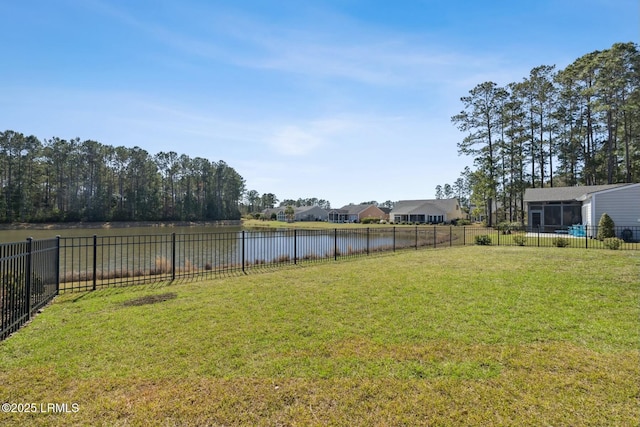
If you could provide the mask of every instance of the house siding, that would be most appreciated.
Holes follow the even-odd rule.
[[[607,213],[613,220],[617,227],[636,227],[640,226],[640,184],[636,184],[618,189],[596,193],[592,197],[591,203],[593,211],[593,225],[597,225],[603,213]]]
[[[584,202],[581,208],[582,222],[583,224],[588,226],[587,229],[587,233],[588,237],[592,237],[592,227],[591,229],[592,223],[592,204],[590,200]]]
[[[449,221],[454,220],[461,219],[463,216],[462,210],[461,210],[459,205],[456,200],[456,205],[454,206],[452,210],[446,212],[445,219],[445,221]]]
[[[373,205],[367,208],[361,212],[360,211],[358,220],[361,220],[365,218],[372,218],[385,219],[385,213],[377,207]]]
[[[403,222],[434,223],[449,222],[453,220],[462,218],[463,214],[461,210],[457,199],[432,199],[428,200],[403,200],[399,201],[391,212],[389,218],[394,222]]]
[[[328,219],[328,215],[327,211],[317,206],[307,207],[297,208],[295,214],[295,221],[325,221]]]

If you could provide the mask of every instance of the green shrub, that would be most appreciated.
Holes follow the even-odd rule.
[[[525,246],[527,241],[527,237],[523,235],[517,235],[513,237],[513,241],[516,245],[521,246]]]
[[[380,222],[380,220],[379,218],[371,217],[364,217],[366,218],[362,218],[360,222],[363,224],[369,224],[373,223],[376,224]]]
[[[455,225],[460,226],[467,226],[471,225],[471,221],[467,219],[458,219],[455,224]]]
[[[603,241],[604,246],[609,249],[614,250],[615,250],[619,249],[624,241],[621,239],[615,237],[611,237],[609,238],[605,238]]]
[[[476,236],[475,237],[475,243],[478,245],[491,245],[492,240],[491,240],[490,236],[486,235],[478,235]]]
[[[563,237],[555,237],[554,239],[553,237],[552,244],[555,246],[560,248],[569,246],[570,243],[568,239]]]
[[[522,227],[520,223],[516,222],[506,222],[506,221],[498,224],[497,228],[503,233],[501,234],[510,234],[514,231],[519,229]]]
[[[611,238],[615,237],[615,226],[614,222],[611,218],[607,213],[603,213],[599,221],[598,227],[597,238],[599,240],[603,240],[607,238]]]

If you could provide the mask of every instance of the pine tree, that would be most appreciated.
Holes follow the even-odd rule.
[[[603,213],[599,221],[597,235],[597,239],[602,240],[608,238],[615,237],[615,226],[614,222],[611,218],[607,213]]]

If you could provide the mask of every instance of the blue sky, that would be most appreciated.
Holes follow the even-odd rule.
[[[491,80],[501,85],[524,79],[534,66],[555,64],[559,70],[588,52],[609,48],[614,42],[639,42],[640,9],[638,0],[497,0],[493,1],[427,0],[386,1],[370,0],[260,0],[5,0],[0,3],[2,61],[0,67],[0,127],[47,139],[53,137],[91,139],[110,145],[139,146],[154,154],[166,150],[228,163],[245,178],[247,189],[275,193],[279,199],[315,197],[329,200],[335,208],[351,202],[433,198],[436,184],[452,183],[472,160],[458,155],[456,144],[464,137],[449,120],[463,108],[459,99],[477,84]]]

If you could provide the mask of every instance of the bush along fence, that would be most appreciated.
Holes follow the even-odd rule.
[[[443,226],[414,226],[379,228],[307,230],[301,229],[221,232],[212,233],[120,236],[61,237],[55,239],[21,242],[0,245],[0,302],[1,318],[0,341],[29,320],[33,314],[59,293],[96,290],[101,288],[184,279],[206,278],[212,275],[240,274],[255,270],[369,255],[376,253],[412,249],[472,245],[563,247],[630,250],[640,250],[640,227],[614,229],[610,235],[604,236],[599,228],[576,226],[550,234],[535,230],[509,226],[493,228]]]

